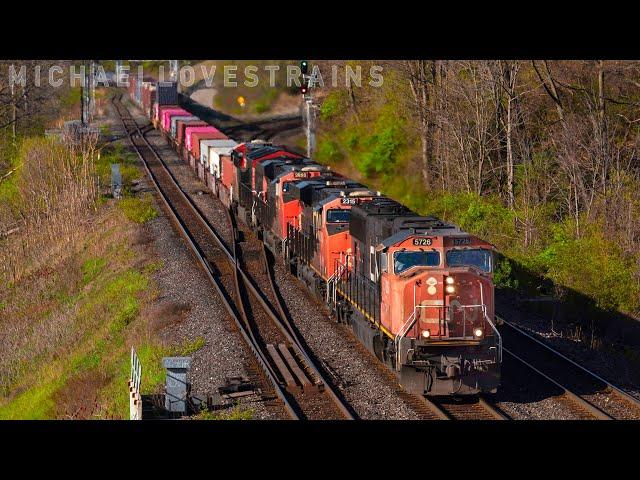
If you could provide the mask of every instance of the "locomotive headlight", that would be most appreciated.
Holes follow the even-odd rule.
[[[483,333],[483,330],[480,328],[475,328],[474,331],[474,336],[478,338],[482,337]]]
[[[453,294],[455,291],[455,287],[452,285],[446,285],[445,289],[446,293],[451,294]]]
[[[437,290],[435,286],[432,285],[427,288],[427,292],[429,295],[433,295],[435,294]]]
[[[426,330],[422,331],[422,337],[426,339],[428,339],[430,336],[430,332],[429,330]]]
[[[448,276],[445,281],[447,285],[453,285],[455,281],[453,277]]]

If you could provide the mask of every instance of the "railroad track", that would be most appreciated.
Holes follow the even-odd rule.
[[[444,412],[448,419],[455,420],[508,420],[508,417],[501,412],[480,394],[476,396],[462,397],[436,397],[430,398],[431,402]]]
[[[241,287],[250,295],[240,295],[244,302],[242,308],[245,321],[257,342],[269,352],[273,368],[284,387],[293,397],[307,419],[354,419],[354,414],[348,405],[335,391],[333,387],[317,364],[312,354],[292,326],[281,298],[277,293],[272,270],[262,241],[251,235],[248,228],[237,223],[233,212],[226,210],[232,228],[234,240],[232,249],[227,246],[236,266]],[[238,242],[238,233],[243,230],[243,242]]]
[[[269,368],[266,356],[254,344],[249,334],[245,329],[233,301],[228,292],[232,290],[233,272],[231,267],[225,269],[226,262],[219,262],[220,254],[206,237],[202,230],[202,224],[198,215],[185,200],[185,196],[154,149],[149,143],[128,110],[123,106],[119,98],[113,97],[112,102],[132,145],[142,162],[173,224],[186,243],[210,282],[219,295],[232,323],[243,338],[255,361],[249,368],[253,382],[259,385],[264,399],[274,408],[278,409],[281,416],[298,420],[298,415],[290,403],[285,393]]]
[[[502,333],[504,344],[510,347],[502,350],[515,362],[552,384],[561,399],[566,402],[571,404],[582,413],[581,417],[602,420],[621,419],[619,420],[640,419],[640,402],[622,390],[513,324],[500,318],[503,324]]]
[[[168,168],[125,107],[114,96],[113,104],[132,143],[143,163],[171,218],[222,300],[225,307],[256,360],[257,368],[253,371],[263,377],[264,392],[276,399],[275,405],[281,404],[290,419],[315,418],[353,418],[351,411],[335,393],[315,366],[305,351],[298,348],[297,343],[287,338],[285,342],[265,343],[253,317],[254,313],[263,320],[265,315],[276,321],[277,316],[264,295],[242,269],[237,257],[237,244],[235,235],[232,248],[227,245],[188,196],[181,188]],[[332,411],[327,407],[327,403],[332,404]]]

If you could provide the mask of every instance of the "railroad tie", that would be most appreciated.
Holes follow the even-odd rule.
[[[273,344],[268,344],[267,349],[281,375],[283,378],[288,388],[296,388],[297,386],[293,377],[289,371],[283,360]]]
[[[281,343],[277,346],[282,356],[302,386],[303,390],[307,389],[312,387],[312,383],[302,370],[300,368],[291,354],[288,349],[286,345]]]

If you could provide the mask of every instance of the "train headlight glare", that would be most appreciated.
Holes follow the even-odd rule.
[[[455,287],[452,285],[447,285],[445,289],[448,294],[453,294],[455,291]]]
[[[480,328],[475,328],[474,331],[474,336],[478,338],[482,337],[483,333],[483,330]]]
[[[451,285],[453,285],[455,280],[454,279],[453,277],[446,277],[446,284]]]
[[[432,277],[429,277],[426,282],[428,286],[434,286],[438,283],[437,282],[436,278]]]
[[[423,331],[422,332],[422,337],[426,339],[430,337],[430,332],[429,330],[425,330]]]
[[[435,286],[429,286],[427,289],[427,291],[429,295],[433,295],[435,294],[437,290]]]

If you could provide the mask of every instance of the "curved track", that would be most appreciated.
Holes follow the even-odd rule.
[[[264,352],[257,348],[244,326],[234,305],[228,294],[229,286],[224,284],[233,276],[229,270],[219,270],[215,265],[220,263],[215,261],[219,253],[212,249],[212,245],[202,237],[202,223],[196,211],[189,206],[184,194],[166,168],[154,149],[149,143],[128,110],[121,104],[120,99],[113,97],[112,102],[133,147],[143,164],[154,186],[174,225],[185,241],[212,285],[219,295],[226,310],[254,357],[258,368],[264,379],[260,382],[264,393],[271,394],[280,401],[287,418],[298,419],[298,415],[289,402],[285,393],[269,368]]]
[[[265,388],[280,400],[289,418],[295,419],[306,418],[354,418],[350,410],[320,374],[303,350],[299,352],[305,364],[316,376],[316,385],[321,397],[332,404],[332,408],[316,407],[312,413],[305,412],[305,402],[297,402],[295,389],[289,389],[283,384],[282,371],[274,365],[273,351],[260,339],[247,310],[256,311],[262,310],[267,316],[277,318],[265,297],[243,270],[238,259],[235,237],[232,248],[226,244],[179,185],[169,170],[126,108],[114,96],[113,104],[132,143],[173,221],[213,285],[254,356],[263,374],[270,384]],[[253,303],[248,303],[248,297],[253,298]]]
[[[621,419],[640,419],[640,402],[617,387],[508,321],[500,319],[503,323],[502,332],[505,345],[509,345],[508,349],[504,349],[505,353],[517,363],[541,377],[554,386],[561,396],[584,413],[583,418],[593,418],[602,420]]]

